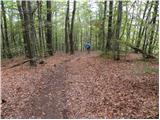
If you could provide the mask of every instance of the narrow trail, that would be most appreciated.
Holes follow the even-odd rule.
[[[114,61],[110,59],[107,60],[100,56],[100,54],[96,52],[92,52],[91,54],[81,53],[77,53],[74,55],[63,57],[58,56],[51,59],[46,66],[38,67],[34,70],[21,73],[16,75],[16,79],[12,77],[7,77],[7,74],[1,74],[4,76],[2,82],[2,97],[8,101],[2,105],[2,118],[31,118],[39,119],[37,118],[50,119],[59,119],[68,118],[72,119],[79,118],[124,118],[148,118],[150,117],[155,118],[158,113],[158,85],[156,81],[158,78],[158,74],[154,72],[149,74],[145,74],[141,71],[146,64],[139,62],[135,62],[140,58],[133,55],[131,55],[128,60],[131,62],[127,62],[122,60],[118,61]],[[158,65],[147,63],[147,65],[156,68],[158,67]],[[21,82],[17,85],[11,82],[16,82],[21,77]],[[56,64],[54,61],[55,59],[61,59]],[[16,74],[12,72],[11,76]],[[11,91],[11,94],[6,92]]]
[[[76,54],[76,56],[74,56],[74,58],[67,59],[58,64],[59,65],[54,66],[55,67],[56,67],[53,72],[52,68],[53,66],[51,66],[51,68],[46,71],[48,73],[44,76],[42,76],[42,81],[44,81],[43,85],[40,86],[42,90],[38,91],[39,95],[35,95],[30,99],[29,103],[33,104],[31,105],[29,105],[30,107],[28,110],[30,109],[31,111],[30,113],[27,117],[25,113],[25,117],[30,118],[30,116],[32,116],[31,118],[37,118],[37,116],[40,118],[44,119],[46,118],[53,119],[51,118],[59,119],[63,119],[61,118],[67,119],[68,117],[67,99],[68,95],[66,92],[68,88],[66,82],[69,79],[74,79],[74,76],[71,77],[73,78],[70,78],[68,69],[68,65],[72,63],[70,62],[74,62],[86,56],[85,54],[83,55]],[[92,55],[87,55],[88,57],[92,57],[96,55],[94,54]],[[27,113],[29,113],[30,112],[28,111],[24,112]],[[33,107],[32,105],[33,105],[35,106]],[[49,71],[51,72],[48,72]]]
[[[68,118],[67,113],[68,112],[67,109],[66,104],[67,100],[66,89],[66,81],[68,78],[68,72],[67,65],[84,57],[89,56],[87,57],[92,57],[92,55],[89,55],[85,53],[83,54],[78,53],[73,56],[70,56],[70,57],[63,60],[59,63],[58,64],[54,64],[48,67],[43,73],[39,81],[39,83],[34,84],[34,90],[33,90],[25,101],[25,103],[23,103],[22,107],[14,106],[16,107],[8,111],[9,112],[11,112],[9,116],[3,115],[9,118],[51,118],[56,118],[58,119],[63,118],[67,119]],[[38,78],[36,71],[35,72],[35,79]],[[6,108],[5,108],[1,108],[5,111],[9,110]],[[14,104],[19,104],[15,102]],[[13,109],[16,109],[15,112]],[[95,55],[94,53],[93,56]]]
[[[66,114],[65,113],[65,107],[66,101],[65,88],[66,72],[66,68],[64,64],[65,63],[60,63],[59,66],[58,64],[53,72],[52,69],[50,69],[47,71],[47,75],[46,75],[42,77],[43,85],[36,87],[40,87],[40,91],[37,91],[38,95],[34,95],[30,100],[29,103],[33,103],[31,104],[35,106],[34,107],[32,106],[31,105],[29,109],[31,110],[31,111],[27,118],[29,118],[31,115],[33,119],[38,117],[43,119],[46,118],[50,119],[54,118],[58,119],[63,118],[67,118]],[[48,72],[48,71],[50,71],[49,75]],[[28,113],[28,111],[24,112],[27,113]],[[26,116],[27,115],[23,116],[26,117]]]

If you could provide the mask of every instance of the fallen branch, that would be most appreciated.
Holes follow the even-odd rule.
[[[20,63],[18,63],[8,68],[14,68],[15,67],[23,64],[30,61],[30,59],[29,59],[27,60],[26,60]],[[45,64],[45,61],[43,60],[39,60],[39,62],[37,63],[41,64]]]
[[[30,61],[31,60],[26,60],[20,63],[18,63],[8,68],[14,68],[15,67],[23,64]]]

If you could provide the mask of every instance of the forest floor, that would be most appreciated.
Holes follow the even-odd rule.
[[[91,52],[91,54],[76,52],[76,55],[67,55],[63,53],[57,53],[51,57],[45,58],[45,64],[40,64],[36,67],[30,67],[28,63],[12,68],[8,68],[16,63],[24,60],[24,58],[15,58],[11,60],[2,61],[1,80],[2,94],[1,113],[3,118],[53,118],[82,118],[80,119],[87,118],[158,118],[159,96],[158,67],[158,62],[154,60],[143,61],[140,54],[129,53],[126,58],[122,57],[120,61],[115,61],[104,56],[97,52]]]

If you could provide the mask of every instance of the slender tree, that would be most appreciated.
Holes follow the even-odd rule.
[[[37,1],[38,11],[38,33],[40,44],[39,42],[40,46],[40,56],[43,56],[44,54],[44,46],[43,41],[44,41],[42,27],[42,15],[41,17],[42,11],[42,1]]]
[[[148,50],[148,54],[152,54],[153,46],[153,44],[152,46],[154,39],[153,41],[155,31],[156,19],[158,11],[158,1],[155,1],[155,5],[154,10],[152,21],[152,28],[150,38],[149,46]]]
[[[73,10],[72,15],[71,27],[70,32],[70,36],[69,34],[70,40],[70,53],[73,54],[74,54],[74,44],[73,35],[74,21],[76,8],[76,1],[74,0]]]
[[[106,47],[106,51],[111,49],[111,45],[112,31],[112,17],[113,5],[113,1],[110,1],[109,4],[109,13],[108,26],[108,31],[107,38]]]
[[[68,39],[69,37],[69,0],[67,2],[66,18],[65,19],[65,52],[68,53],[69,51]]]
[[[107,1],[105,0],[104,3],[104,10],[103,19],[102,26],[103,24],[102,28],[102,32],[103,30],[102,35],[102,40],[103,38],[102,45],[102,50],[104,50],[105,44],[105,37],[106,39],[105,34],[105,23],[106,17],[107,5]]]
[[[121,59],[120,58],[120,53],[119,42],[119,38],[121,26],[122,18],[122,1],[119,1],[118,8],[118,13],[116,27],[115,40],[115,48],[114,46],[116,53],[114,55],[114,59],[117,60]]]
[[[56,19],[55,28],[55,49],[57,52],[58,46],[58,35],[57,22],[57,11],[55,11],[55,21]]]
[[[13,10],[11,9],[9,16],[9,21],[10,35],[10,40],[14,43],[10,46],[14,46],[11,48],[14,49],[12,53],[14,55],[18,55],[17,52],[18,51],[17,48],[17,43],[15,39],[15,28],[14,30],[15,26],[14,28],[13,17]]]
[[[142,37],[144,33],[144,38],[142,48],[143,52],[143,56],[145,59],[146,55],[147,51],[146,51],[148,44],[147,46],[148,42],[147,43],[148,39],[147,34],[149,34],[148,27],[150,24],[150,19],[149,19],[151,14],[151,10],[153,5],[153,2],[152,2],[148,11],[146,19],[145,18],[145,23],[146,23],[144,27],[143,28],[142,33]]]
[[[90,44],[92,44],[92,16],[90,14],[89,20],[90,18],[89,22],[90,20],[90,34],[89,37],[90,35],[89,41],[90,39]]]
[[[83,29],[81,27],[80,31],[80,35],[81,47],[81,52],[83,49]],[[79,21],[81,25],[81,19],[79,15]]]
[[[5,39],[7,51],[7,54],[8,58],[12,58],[12,54],[11,53],[9,41],[8,35],[8,31],[7,28],[8,30],[7,24],[6,13],[3,1],[1,1],[2,12],[2,16],[4,21],[4,25],[5,35]]]
[[[52,16],[51,5],[51,1],[46,1],[47,3],[46,2],[47,6],[47,15],[46,30],[46,38],[47,36],[46,41],[47,47],[47,51],[49,55],[53,55],[53,50],[52,35]]]
[[[0,56],[5,57],[6,57],[6,50],[5,46],[6,48],[5,42],[4,29],[2,24],[3,24],[1,20],[1,33],[2,37],[1,35],[2,39],[2,55]]]
[[[138,36],[138,40],[136,46],[138,49],[140,46],[142,34],[142,32],[143,22],[146,14],[147,8],[148,10],[149,1],[146,2],[148,3],[146,3],[143,15],[140,26]],[[135,50],[136,53],[139,51]]]
[[[24,43],[25,53],[26,57],[29,57],[28,53],[27,49],[28,50],[27,46],[27,42],[26,38],[27,34],[27,31],[25,31],[24,24],[23,10],[21,5],[19,0],[18,2],[17,0],[17,5],[20,17],[21,21],[22,29],[23,39]]]

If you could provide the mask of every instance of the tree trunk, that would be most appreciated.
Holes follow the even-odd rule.
[[[51,21],[52,17],[51,5],[51,1],[47,1],[47,17],[46,30],[47,30],[46,33],[46,38],[47,36],[46,40],[47,44],[47,48],[48,50],[47,51],[49,55],[53,55],[53,50],[52,37],[52,19]]]
[[[145,22],[147,25],[145,25],[142,31],[142,37],[145,32],[143,44],[142,46],[142,50],[144,51],[144,53],[148,52],[146,50],[148,45],[147,40],[148,42],[148,36],[147,38],[148,31],[148,27],[150,23],[150,21],[148,20],[150,16],[151,12],[151,11],[153,4],[151,4],[149,9],[147,15]],[[145,57],[145,53],[143,56]]]
[[[3,24],[1,20],[1,30],[2,38],[1,36],[2,40],[2,58],[6,58],[6,54],[7,56],[6,51],[5,38],[4,33],[4,29],[2,25]]]
[[[12,50],[13,57],[15,54],[16,56],[18,51],[17,48],[17,43],[15,39],[15,33],[13,21],[13,12],[11,9],[11,14],[9,14],[9,20],[10,32],[11,46],[14,46],[12,47],[13,51]],[[13,43],[13,44],[12,45],[12,43]]]
[[[2,16],[4,21],[4,25],[5,35],[6,46],[7,50],[7,54],[8,58],[12,58],[12,54],[11,53],[9,41],[8,37],[7,24],[6,13],[3,1],[1,1],[2,12]]]
[[[27,45],[30,61],[30,65],[32,66],[36,66],[35,51],[35,43],[32,41],[34,41],[33,38],[34,40],[33,33],[31,34],[29,33],[33,32],[29,30],[31,30],[30,27],[30,13],[28,12],[31,12],[28,7],[31,6],[29,5],[28,6],[27,8],[27,3],[27,1],[22,1],[23,16],[24,18],[24,27],[26,34],[25,33],[26,36],[25,37],[27,41]],[[29,1],[28,4],[29,4],[31,3]]]
[[[155,45],[158,41],[159,43],[158,39],[159,41],[158,37],[159,39],[159,26],[157,24],[156,31],[154,38],[153,45]]]
[[[90,44],[92,44],[92,21],[91,23],[92,19],[91,14],[90,16],[90,36],[89,34],[90,38],[89,41],[90,39]]]
[[[105,0],[104,3],[104,12],[103,21],[102,26],[103,24],[102,29],[102,37],[103,35],[102,40],[103,38],[102,45],[102,50],[104,50],[105,44],[105,25],[106,15],[107,5],[107,1]]]
[[[143,15],[142,21],[141,22],[139,31],[138,36],[138,40],[136,46],[138,49],[140,46],[141,40],[142,34],[141,36],[142,32],[142,29],[143,23],[145,16],[146,12],[148,8],[149,1],[147,1]],[[138,51],[135,51],[136,54]]]
[[[68,27],[69,23],[69,0],[67,2],[66,18],[65,19],[65,52],[68,53],[69,51],[68,39],[69,37],[69,25]]]
[[[152,29],[150,37],[149,47],[148,50],[148,54],[152,54],[153,46],[152,46],[154,34],[155,31],[156,19],[158,11],[158,1],[155,1],[155,5],[154,10],[152,21]]]
[[[31,45],[32,49],[31,47],[33,57],[31,61],[32,63],[31,64],[35,66],[36,64],[36,45],[37,41],[35,28],[34,25],[33,11],[31,5],[31,1],[27,1],[28,3],[29,16],[30,30],[30,35]],[[38,49],[37,52],[38,54]]]
[[[58,44],[58,38],[57,34],[58,36],[57,25],[57,11],[55,11],[55,18],[56,22],[55,25],[56,23],[55,30],[55,49],[57,52]]]
[[[111,49],[111,45],[112,33],[112,15],[113,5],[113,1],[110,1],[109,4],[109,13],[108,26],[108,32],[106,46],[106,51]]]
[[[120,54],[119,41],[120,30],[121,26],[122,18],[122,1],[119,1],[118,7],[118,11],[117,22],[116,27],[115,40],[115,48],[114,46],[116,53],[115,55],[114,53],[114,58],[115,60],[119,60],[120,58]]]
[[[80,35],[79,33],[80,37],[79,35],[80,39],[79,37],[80,41],[79,41],[81,45],[81,53],[83,50],[83,30],[82,32],[83,28],[81,26],[80,31]],[[82,25],[81,19],[78,11],[78,16],[79,24]]]
[[[43,40],[42,35],[43,34],[42,29],[42,16],[41,18],[42,10],[42,2],[41,1],[37,1],[38,11],[38,30],[40,45],[40,49],[39,53],[40,51],[40,56],[43,56],[44,54]]]
[[[83,51],[83,43],[82,39],[83,33],[81,28],[81,35],[80,33],[81,37],[80,35],[81,43],[81,51]]]
[[[74,54],[74,46],[73,35],[74,21],[76,8],[76,1],[74,0],[74,3],[72,15],[71,28],[69,38],[70,36],[70,54]]]
[[[25,53],[26,57],[29,57],[28,53],[27,49],[28,51],[27,46],[27,41],[25,37],[27,35],[25,29],[24,28],[24,24],[23,11],[21,6],[20,1],[17,1],[17,5],[20,16],[22,27],[22,31],[24,44]]]

